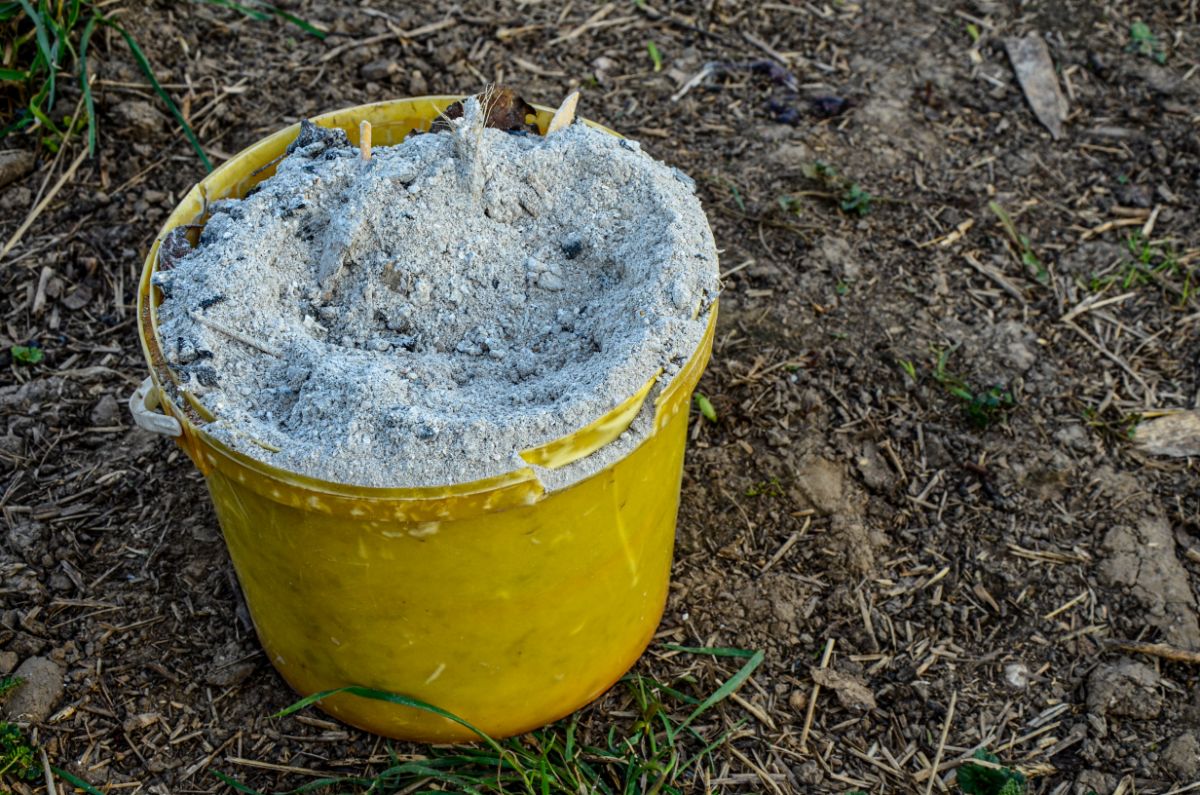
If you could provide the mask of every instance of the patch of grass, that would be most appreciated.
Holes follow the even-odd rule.
[[[653,64],[653,72],[659,72],[662,68],[662,56],[655,42],[649,41],[647,44],[647,50]]]
[[[14,690],[21,685],[23,681],[20,677],[10,675],[8,676],[0,677],[0,702]]]
[[[855,214],[861,217],[869,214],[876,199],[870,192],[857,183],[840,176],[835,168],[824,162],[819,160],[801,165],[801,172],[804,177],[820,187],[821,191],[800,191],[780,196],[777,201],[784,213],[799,212],[801,208],[798,199],[805,196],[822,198],[835,201],[840,210],[848,214]]]
[[[1097,430],[1103,436],[1111,442],[1116,443],[1127,442],[1135,437],[1137,427],[1144,417],[1139,413],[1123,413],[1110,403],[1101,411],[1088,407],[1082,408],[1082,416],[1087,425]]]
[[[269,3],[258,0],[249,0],[245,3],[239,3],[232,0],[195,0],[196,2],[233,9],[250,18],[259,21],[267,21],[274,17],[281,19],[301,29],[306,33],[321,40],[326,39],[327,33],[317,28],[307,21]]]
[[[780,481],[776,476],[767,481],[761,481],[746,489],[745,495],[748,497],[768,496],[773,497],[783,497],[784,493],[782,485]]]
[[[1126,247],[1134,264],[1153,273],[1172,275],[1178,274],[1181,270],[1178,259],[1173,250],[1154,246],[1139,230],[1127,235]]]
[[[0,781],[12,779],[20,781],[35,781],[41,774],[41,768],[36,759],[35,749],[17,725],[6,722],[0,722]]]
[[[700,412],[705,419],[712,423],[718,422],[718,416],[714,406],[708,398],[700,392],[694,393],[694,400]]]
[[[132,35],[120,23],[111,2],[93,0],[0,0],[0,40],[6,43],[0,50],[0,84],[5,84],[4,105],[0,106],[0,140],[19,132],[37,133],[40,144],[55,152],[72,136],[85,130],[89,152],[94,154],[97,136],[97,120],[88,62],[89,46],[96,30],[104,26],[118,33],[157,96],[177,122],[202,163],[211,172],[212,166],[192,129],[169,94],[160,85],[151,62]],[[266,2],[237,3],[230,0],[193,0],[234,9],[254,19],[281,18],[322,39],[325,34],[310,24]],[[57,117],[62,78],[79,79],[82,110]]]
[[[817,160],[812,163],[804,163],[801,167],[801,173],[807,178],[811,180],[823,183],[827,183],[838,177],[837,171],[830,165],[821,160]]]
[[[933,375],[934,379],[945,388],[947,392],[961,402],[969,420],[978,428],[985,429],[991,426],[1009,410],[1015,406],[1015,401],[1010,392],[998,386],[994,386],[980,389],[972,387],[962,379],[947,369],[947,362],[952,349],[947,349],[939,352]]]
[[[843,190],[839,205],[843,212],[856,214],[861,217],[870,213],[873,199],[872,195],[857,183],[852,183]]]
[[[1141,56],[1150,58],[1160,64],[1165,64],[1167,57],[1165,49],[1146,23],[1140,21],[1130,24],[1129,35],[1129,43],[1126,50],[1137,54]]]
[[[1114,286],[1126,290],[1149,284],[1157,284],[1168,288],[1179,296],[1179,306],[1186,306],[1196,295],[1194,269],[1183,265],[1173,249],[1154,245],[1137,230],[1126,237],[1127,259],[1121,263],[1116,272],[1092,276],[1087,285],[1092,292],[1102,292]]]
[[[974,753],[973,758],[985,764],[969,762],[963,764],[957,771],[957,783],[963,795],[1025,795],[1027,788],[1027,779],[1020,771],[1000,765],[998,757],[981,748]]]
[[[21,364],[30,366],[35,365],[42,361],[45,355],[43,349],[35,345],[15,345],[10,348],[10,353],[14,361]]]
[[[896,363],[902,370],[913,382],[917,382],[917,373],[915,364],[910,360],[897,358]]]
[[[1015,249],[1014,254],[1019,263],[1031,272],[1035,279],[1040,283],[1045,284],[1049,283],[1049,272],[1035,251],[1029,237],[1019,232],[1013,220],[1007,211],[996,202],[990,201],[987,206],[997,217],[1009,240]]]
[[[314,694],[291,705],[277,716],[287,715],[339,692],[405,706],[439,715],[473,730],[481,740],[474,746],[429,746],[427,758],[404,761],[389,749],[388,766],[373,775],[316,779],[291,792],[351,791],[381,795],[417,791],[446,791],[484,795],[572,795],[580,793],[607,795],[680,795],[694,789],[714,751],[742,726],[740,722],[713,738],[702,735],[694,726],[699,719],[741,686],[764,660],[764,653],[738,649],[667,646],[668,650],[742,660],[741,667],[710,695],[701,699],[685,692],[694,682],[689,680],[665,684],[645,675],[629,674],[621,680],[632,703],[633,717],[615,722],[598,742],[588,743],[581,738],[579,714],[519,738],[496,741],[460,718],[419,700],[367,688],[351,687]],[[215,769],[212,774],[239,793],[255,795],[259,793]]]

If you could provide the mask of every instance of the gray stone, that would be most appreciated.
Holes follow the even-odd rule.
[[[24,177],[33,170],[36,160],[33,151],[15,149],[0,151],[0,189],[15,181]]]
[[[11,547],[24,558],[29,559],[38,553],[46,533],[46,526],[41,522],[30,519],[17,519],[12,526],[8,533],[8,540]]]
[[[90,419],[93,426],[100,427],[106,427],[118,424],[120,413],[119,403],[115,397],[110,394],[106,394],[97,401],[90,414]]]
[[[46,719],[62,697],[64,671],[61,666],[51,660],[41,657],[33,657],[26,660],[17,669],[14,674],[22,682],[0,705],[0,710],[8,720],[37,723]]]
[[[863,446],[861,454],[856,458],[855,463],[866,485],[875,491],[884,492],[890,491],[894,484],[895,480],[894,474],[882,455],[877,445],[873,442],[866,442]]]
[[[383,81],[388,80],[399,72],[399,67],[395,62],[385,59],[381,59],[364,64],[360,69],[360,73],[364,79],[371,81]]]
[[[1088,680],[1087,695],[1087,706],[1090,712],[1103,716],[1124,717],[1142,720],[1149,720],[1158,717],[1162,710],[1163,699],[1158,689],[1160,680],[1157,672],[1147,665],[1130,660],[1123,660],[1113,664],[1101,664],[1092,673]]]
[[[205,681],[209,684],[223,688],[235,687],[245,681],[256,669],[256,662],[241,662],[230,665],[215,666],[206,674]]]
[[[153,105],[144,101],[131,100],[118,104],[114,109],[115,114],[123,126],[130,128],[141,135],[148,136],[158,133],[163,125],[163,117]]]
[[[1200,778],[1200,739],[1196,732],[1189,731],[1181,734],[1174,738],[1163,751],[1160,760],[1163,770],[1180,782],[1192,782]]]
[[[1174,553],[1175,543],[1169,522],[1161,516],[1146,516],[1139,521],[1136,527],[1118,526],[1109,531],[1102,544],[1109,557],[1101,562],[1098,573],[1101,583],[1108,586],[1128,588],[1130,592],[1145,608],[1144,620],[1162,631],[1167,643],[1186,648],[1200,648],[1200,626],[1197,622],[1197,607],[1186,570]]]
[[[29,188],[22,185],[8,188],[0,193],[0,209],[9,210],[20,208],[27,208],[32,204],[33,194]]]
[[[804,462],[796,473],[796,484],[800,492],[813,508],[824,514],[834,514],[842,504],[844,488],[844,476],[842,467],[836,463],[819,457],[815,457]]]
[[[1097,770],[1082,771],[1077,778],[1071,791],[1071,795],[1093,795],[1097,793],[1111,793],[1116,785],[1115,777]]]
[[[1027,665],[1022,662],[1017,662],[1006,665],[1004,671],[1004,675],[1006,683],[1015,690],[1023,690],[1028,686],[1030,673]]]

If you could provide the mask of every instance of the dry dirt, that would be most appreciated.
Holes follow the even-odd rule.
[[[1196,2],[948,2],[467,3],[445,10],[422,4],[293,2],[288,9],[331,30],[323,43],[282,22],[255,22],[213,5],[126,2],[122,14],[216,161],[304,115],[394,96],[474,91],[489,79],[517,85],[529,99],[551,105],[580,85],[583,113],[639,140],[654,155],[693,174],[710,215],[727,276],[713,363],[701,384],[720,419],[695,419],[684,480],[673,591],[658,641],[637,669],[669,682],[687,672],[705,692],[733,672],[729,662],[665,654],[666,642],[764,649],[767,661],[714,721],[748,721],[714,762],[711,792],[923,793],[945,729],[939,782],[980,745],[1031,775],[1031,793],[1165,793],[1195,781],[1200,684],[1197,666],[1119,648],[1127,640],[1199,650],[1200,520],[1196,458],[1148,458],[1128,440],[1140,413],[1195,406],[1200,394],[1200,302],[1193,293],[1200,241],[1193,211],[1200,199],[1200,69]],[[299,785],[305,775],[248,763],[342,772],[364,771],[382,751],[379,740],[314,717],[266,718],[293,698],[256,647],[200,477],[173,444],[132,429],[120,402],[145,375],[131,311],[140,264],[163,218],[203,169],[117,40],[96,39],[101,143],[3,262],[3,347],[36,341],[46,358],[32,367],[4,355],[0,407],[0,674],[26,662],[42,684],[36,735],[59,765],[112,792],[195,793],[227,790],[208,770],[224,770],[265,791]],[[1045,35],[1071,107],[1061,140],[1038,124],[1018,88],[1002,40],[1031,32]],[[24,151],[1,166],[0,238],[7,239],[79,150],[56,160],[27,137],[3,142]],[[621,687],[584,712],[583,730],[603,733],[610,713],[629,708]],[[1165,63],[1129,50],[1131,23],[1141,18],[1160,39]],[[806,752],[799,741],[814,682],[822,683]],[[833,641],[830,671],[811,672]],[[1015,240],[988,203],[1011,215]]]

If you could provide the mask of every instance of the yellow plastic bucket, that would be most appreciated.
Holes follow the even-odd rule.
[[[145,263],[138,294],[139,333],[151,375],[129,401],[140,426],[173,436],[203,473],[259,638],[273,666],[302,695],[353,684],[399,693],[449,710],[496,738],[521,733],[570,713],[603,693],[635,662],[652,638],[666,601],[690,396],[709,358],[717,308],[712,307],[704,340],[681,371],[653,397],[654,432],[627,456],[605,470],[559,490],[545,490],[532,467],[491,479],[440,487],[401,489],[366,488],[322,481],[272,467],[231,450],[205,433],[206,414],[187,397],[180,404],[156,334],[156,307],[162,296],[151,285],[159,242],[155,242]],[[245,149],[192,189],[167,220],[157,240],[178,225],[203,223],[206,201],[240,196],[273,173],[273,164],[299,131],[295,124]],[[350,724],[390,737],[431,742],[475,739],[469,730],[446,719],[412,708],[341,694],[319,702],[324,710]],[[412,129],[424,129],[456,96],[378,102],[318,116],[315,123],[344,129],[355,142],[360,120],[370,120],[377,145],[397,144]],[[653,378],[638,394],[623,397],[608,415],[564,438],[522,453],[528,463],[551,469],[577,460],[611,441],[628,427],[656,386]],[[538,107],[540,129],[544,130],[552,111]]]

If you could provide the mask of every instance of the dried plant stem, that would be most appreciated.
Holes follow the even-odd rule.
[[[814,717],[817,700],[820,690],[820,685],[815,683],[809,700],[803,727],[799,742],[800,751],[807,753],[807,742]],[[830,662],[836,640],[831,637],[827,643],[819,668],[827,668]]]
[[[1111,647],[1129,652],[1154,656],[1171,661],[1192,664],[1200,664],[1200,651],[1195,651],[1174,647],[1164,643],[1150,643],[1120,640],[1111,642]]]
[[[197,311],[190,311],[190,317],[195,321],[250,347],[277,358],[282,358],[283,354],[279,350],[244,333],[229,327],[211,318],[206,317]]]
[[[942,729],[937,750],[931,768],[931,772],[925,790],[925,795],[930,795],[937,777],[938,769],[944,753],[949,731],[955,711],[957,699],[957,691],[952,692],[945,720]]]

